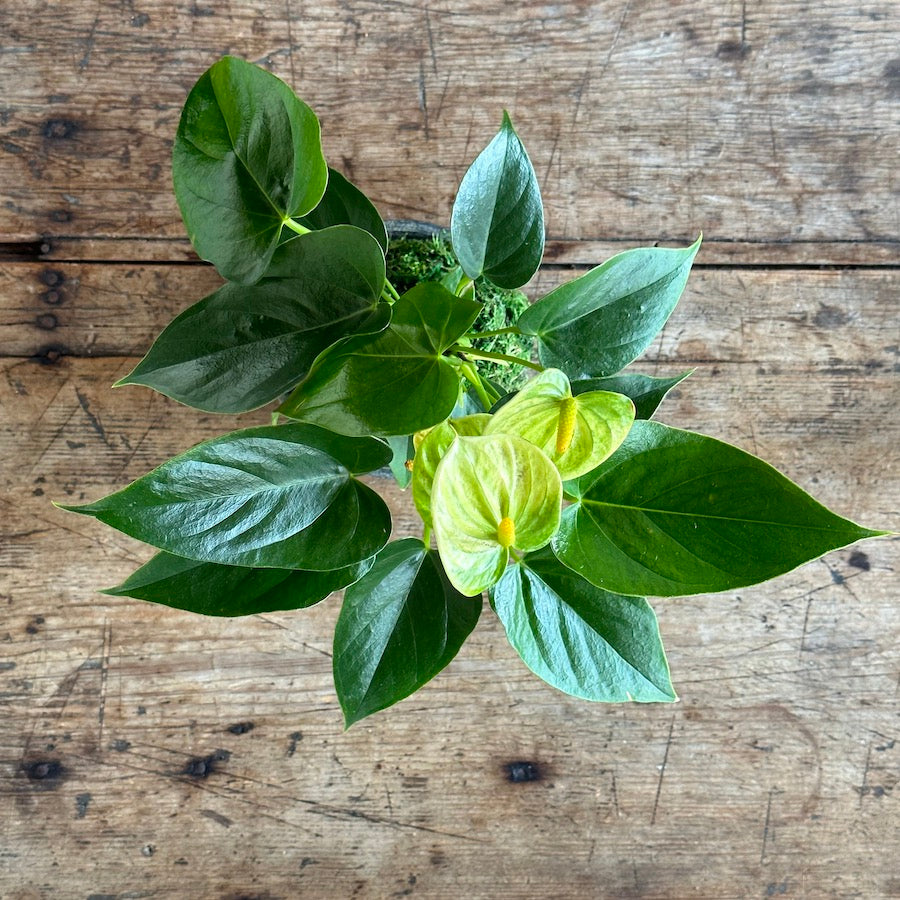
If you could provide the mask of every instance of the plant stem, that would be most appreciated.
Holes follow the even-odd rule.
[[[466,335],[467,338],[474,339],[486,338],[506,334],[514,334],[521,335],[522,333],[517,326],[510,326],[499,329],[480,332],[468,332]]]
[[[544,368],[538,364],[522,358],[499,353],[471,349],[473,348],[457,346],[453,349],[463,353],[472,358],[503,362],[524,366],[539,372],[543,372]]]
[[[400,296],[396,289],[390,281],[386,277],[385,282],[385,288],[388,292],[394,301],[398,300]]]
[[[430,548],[431,532],[431,526],[425,524],[423,527],[423,535],[422,540],[424,545],[426,549]]]
[[[461,370],[467,379],[471,382],[483,405],[486,411],[490,409],[493,404],[484,384],[481,379],[474,365],[468,361],[464,361],[461,366]]]
[[[283,220],[283,225],[300,235],[308,234],[311,230],[289,217]]]

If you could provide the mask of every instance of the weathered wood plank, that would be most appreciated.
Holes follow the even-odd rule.
[[[767,241],[755,243],[706,237],[704,241],[702,259],[698,265],[837,266],[897,266],[900,252],[900,240],[870,241]],[[141,239],[74,237],[48,237],[39,240],[0,244],[0,262],[120,262],[142,263],[155,262],[196,263],[200,261],[186,238]],[[641,236],[616,240],[595,240],[549,239],[545,245],[544,264],[592,266],[624,250],[653,243],[665,244],[656,237]]]
[[[817,261],[827,262],[827,244],[854,241],[859,261],[884,259],[885,247],[896,249],[896,116],[898,23],[887,0],[764,3],[633,4],[623,0],[545,5],[531,0],[503,9],[485,1],[410,3],[333,0],[316,4],[253,2],[194,3],[146,0],[140,4],[55,5],[29,0],[0,10],[0,76],[5,86],[0,125],[0,233],[8,240],[71,237],[179,238],[183,235],[168,176],[170,146],[186,91],[206,66],[228,51],[261,61],[296,86],[322,117],[328,157],[367,190],[387,216],[446,221],[456,186],[468,162],[495,131],[503,106],[509,108],[529,147],[544,188],[550,235],[556,239],[686,240],[702,229],[709,238],[736,241],[751,260],[762,261],[755,244],[827,241]]]
[[[823,271],[712,269],[697,268],[691,275],[685,294],[662,335],[648,351],[645,358],[677,367],[724,361],[789,369],[799,362],[827,376],[895,372],[898,363],[896,277],[891,270],[827,270]],[[178,313],[223,283],[211,267],[131,264],[0,263],[0,294],[3,312],[0,321],[0,356],[35,357],[53,351],[67,355],[142,355],[165,325]],[[542,269],[528,290],[536,298],[579,273],[568,269]]]
[[[94,588],[120,579],[149,552],[97,523],[53,509],[49,499],[79,499],[112,490],[179,449],[240,421],[199,415],[146,392],[109,391],[107,386],[132,359],[61,359],[52,365],[10,359],[2,361],[0,600],[6,610],[0,636],[0,803],[4,807],[0,883],[7,897],[142,893],[146,896],[380,897],[405,891],[436,897],[605,897],[890,896],[898,889],[895,866],[900,840],[891,824],[900,764],[896,703],[900,632],[891,580],[897,548],[886,540],[839,552],[764,587],[729,594],[656,603],[681,700],[677,706],[594,707],[555,693],[523,670],[490,612],[450,669],[414,698],[343,733],[330,679],[330,637],[338,604],[333,599],[309,611],[222,622],[92,593]],[[755,430],[760,451],[845,514],[876,523],[891,515],[899,492],[894,388],[885,375],[819,376],[802,360],[791,369],[771,370],[727,361],[700,372],[668,403],[665,419],[749,443]],[[408,503],[386,479],[377,481],[397,511],[401,534],[413,528]],[[839,406],[831,401],[838,380],[850,392]],[[509,771],[541,778],[516,784]],[[738,408],[722,398],[746,397]],[[857,416],[879,425],[859,428]]]

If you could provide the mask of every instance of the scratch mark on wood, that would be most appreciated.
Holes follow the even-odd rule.
[[[98,752],[103,753],[103,735],[108,685],[108,678],[112,633],[111,625],[105,617],[104,622],[103,645],[101,656],[100,683],[100,695],[98,711]]]
[[[769,790],[768,797],[767,806],[761,846],[760,860],[760,864],[763,864],[765,860],[767,845],[769,839],[770,829],[772,800],[773,796],[776,792],[775,788]]]
[[[431,25],[429,8],[426,2],[424,9],[425,17],[426,31],[432,63],[433,73],[436,75],[438,71],[436,57],[435,47],[432,29]]]
[[[862,780],[860,788],[858,790],[859,798],[858,805],[861,810],[862,806],[863,798],[868,791],[868,787],[867,783],[871,762],[872,745],[870,741],[867,747],[866,759],[865,760]]]
[[[211,809],[200,809],[199,811],[201,815],[212,820],[226,828],[230,828],[233,823],[233,820]]]
[[[292,24],[291,5],[290,0],[285,0],[285,12],[287,29],[288,43],[288,56],[291,74],[291,79],[292,85],[297,86],[297,82],[295,70],[294,57],[294,47],[292,33]]]
[[[87,417],[92,428],[108,447],[113,447],[103,426],[99,419],[90,409],[90,405],[88,400],[80,391],[76,386],[75,391],[79,404]]]
[[[609,66],[620,37],[621,31],[630,9],[631,0],[627,0],[625,4],[605,59],[597,75],[598,80],[602,77]],[[590,85],[593,77],[592,68],[589,64],[585,70],[582,80],[576,91],[576,104],[572,120],[572,127],[576,125],[582,104],[584,94]]]
[[[666,768],[670,748],[672,741],[675,719],[674,714],[671,721],[662,763],[660,769],[656,793],[651,818],[651,825],[655,824],[663,780]]]
[[[419,77],[418,82],[419,104],[423,114],[423,120],[424,130],[426,141],[430,138],[428,111],[427,102],[427,92],[425,80],[424,65],[420,58],[419,65]]]

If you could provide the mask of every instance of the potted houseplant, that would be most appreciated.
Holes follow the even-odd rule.
[[[122,385],[144,385],[200,410],[236,414],[276,404],[271,421],[195,445],[111,496],[69,510],[92,516],[158,549],[157,555],[111,592],[209,615],[232,616],[307,607],[344,588],[334,641],[334,680],[347,725],[410,695],[451,661],[481,616],[485,592],[515,649],[534,673],[565,692],[594,701],[670,701],[676,699],[653,611],[645,598],[730,590],[774,577],[835,548],[879,534],[830,512],[763,461],[721,441],[650,420],[668,390],[686,375],[658,378],[623,370],[650,344],[677,304],[700,246],[627,250],[528,305],[520,292],[541,264],[544,240],[543,208],[534,169],[509,118],[467,171],[456,196],[449,232],[421,240],[417,249],[393,242],[372,202],[323,159],[317,118],[286,84],[261,68],[227,56],[204,73],[186,100],[173,152],[174,187],[186,227],[198,255],[214,264],[227,283],[174,318]],[[358,477],[388,465],[409,493],[422,521],[422,536],[390,541],[390,512],[374,489]]]

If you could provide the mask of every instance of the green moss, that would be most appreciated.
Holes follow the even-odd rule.
[[[445,233],[429,238],[399,238],[391,241],[387,257],[387,276],[401,294],[420,282],[438,281],[458,264]],[[528,298],[518,290],[502,290],[482,278],[475,282],[475,296],[484,306],[473,327],[474,332],[486,332],[513,326],[528,304]],[[473,340],[472,345],[477,349],[526,358],[531,358],[532,340],[523,336],[508,334]],[[522,367],[478,360],[477,365],[480,373],[508,390],[518,389],[527,380],[526,370]]]

